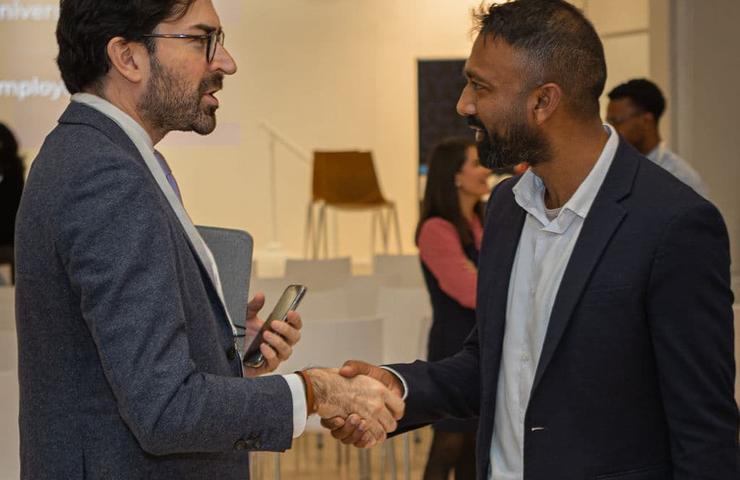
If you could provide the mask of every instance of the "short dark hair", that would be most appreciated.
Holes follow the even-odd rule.
[[[617,100],[627,98],[639,109],[652,114],[657,124],[665,109],[666,104],[665,99],[661,91],[657,85],[649,80],[641,78],[639,79],[633,79],[619,85],[612,89],[608,94],[609,100]]]
[[[146,44],[150,52],[154,52],[154,39],[145,39],[143,35],[151,33],[163,21],[184,16],[195,0],[60,0],[60,13],[56,33],[59,50],[57,61],[62,77],[68,91],[73,94],[91,86],[95,90],[100,89],[102,79],[108,72],[111,66],[106,50],[108,42],[113,38],[119,36],[131,41],[141,41]]]
[[[583,117],[599,115],[599,98],[603,92],[606,79],[606,65],[603,46],[593,26],[578,8],[562,0],[518,0],[500,4],[494,4],[487,8],[481,7],[475,13],[478,32],[483,35],[501,38],[513,48],[524,54],[533,77],[528,87],[551,82],[558,84],[567,96],[571,111]]]
[[[448,221],[454,225],[464,247],[474,243],[473,235],[467,222],[462,214],[455,179],[455,175],[460,172],[467,158],[467,150],[476,145],[473,138],[449,138],[436,145],[429,154],[427,163],[428,167],[425,190],[422,204],[420,217],[416,231],[416,239],[417,243],[422,226],[427,219],[434,217],[438,217]],[[475,212],[482,221],[483,217],[483,204],[477,204]]]

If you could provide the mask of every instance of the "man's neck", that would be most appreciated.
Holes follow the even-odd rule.
[[[652,132],[645,135],[642,143],[638,146],[638,150],[644,155],[647,155],[660,145],[661,139],[660,135],[656,132]]]
[[[534,173],[541,178],[546,187],[545,198],[545,204],[548,209],[560,208],[570,199],[587,176],[600,157],[609,136],[600,121],[596,120],[587,123],[564,125],[549,136],[552,148],[552,158],[548,161],[532,167]]]
[[[100,97],[113,105],[128,115],[145,130],[152,142],[152,145],[156,145],[165,136],[166,132],[161,132],[151,127],[149,123],[145,121],[138,111],[136,107],[137,96],[128,91],[123,91],[112,85],[109,85],[101,91],[86,91],[86,92]]]

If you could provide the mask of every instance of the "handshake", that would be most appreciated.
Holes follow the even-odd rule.
[[[384,369],[362,362],[353,360],[346,362],[341,369],[309,369],[303,372],[307,390],[308,410],[309,415],[315,413],[322,418],[321,424],[330,430],[333,436],[346,444],[352,444],[361,448],[369,448],[385,440],[388,434],[397,428],[397,422],[404,414],[403,387],[397,376]]]

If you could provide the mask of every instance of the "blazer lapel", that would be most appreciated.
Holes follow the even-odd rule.
[[[150,171],[153,181],[164,198],[163,201],[170,206],[171,211],[187,239],[193,254],[205,274],[205,282],[210,284],[219,300],[221,309],[231,329],[235,329],[227,309],[216,273],[211,266],[212,262],[206,250],[206,245],[184,209],[181,202],[168,183],[164,174],[153,154],[128,136],[121,125],[104,113],[91,106],[72,101],[61,117],[59,123],[84,124],[101,131],[129,153],[131,157],[142,164]]]
[[[626,209],[618,202],[630,193],[633,180],[639,166],[639,156],[620,139],[620,144],[609,171],[586,218],[563,276],[552,310],[540,358],[531,392],[536,389],[553,356],[584,290],[590,279],[590,275],[607,247],[611,238],[627,214]]]
[[[479,269],[479,279],[477,295],[478,303],[478,326],[481,349],[482,361],[494,376],[498,376],[498,367],[505,328],[506,310],[508,299],[509,281],[526,213],[515,201],[512,189],[519,177],[509,181],[500,187],[503,191],[499,192],[494,202],[489,203],[489,209],[479,263],[483,268]],[[496,382],[493,382],[484,382],[484,390],[487,395],[494,395]]]

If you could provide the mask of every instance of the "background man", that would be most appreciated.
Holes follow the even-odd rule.
[[[659,121],[665,109],[665,100],[658,86],[646,79],[633,79],[616,87],[609,92],[608,96],[610,100],[607,109],[607,120],[624,139],[649,159],[666,170],[691,187],[702,196],[707,197],[707,189],[697,172],[683,159],[666,147],[661,141],[659,129]]]
[[[480,477],[496,480],[695,479],[737,480],[738,476],[738,411],[734,398],[733,322],[727,233],[718,209],[623,142],[611,126],[600,123],[598,101],[604,86],[606,70],[602,45],[592,26],[575,7],[561,0],[521,0],[491,7],[479,15],[479,32],[464,70],[468,81],[458,103],[458,112],[469,119],[481,146],[481,156],[491,167],[528,161],[530,170],[499,185],[491,195],[479,264],[477,325],[460,354],[440,362],[390,366],[398,375],[361,362],[349,362],[340,374],[369,374],[407,396],[407,410],[398,431],[415,428],[446,416],[464,418],[479,415],[477,467]],[[351,443],[363,440],[341,418],[325,421],[336,437]]]
[[[224,76],[236,73],[236,64],[223,45],[224,34],[211,0],[62,0],[57,32],[60,70],[73,99],[33,164],[18,214],[16,307],[19,354],[21,465],[23,479],[244,479],[248,474],[248,450],[285,450],[303,429],[307,413],[345,416],[352,410],[364,416],[367,443],[382,439],[403,411],[403,402],[374,379],[349,382],[330,370],[312,370],[304,375],[308,389],[298,375],[257,377],[288,357],[299,338],[300,316],[291,313],[288,323],[276,322],[260,348],[268,361],[262,369],[243,369],[234,341],[236,330],[224,306],[218,274],[211,255],[185,212],[174,176],[154,146],[172,129],[208,134],[216,127],[215,113]],[[257,315],[265,300],[260,294],[250,303],[247,324],[253,331],[262,324]]]

